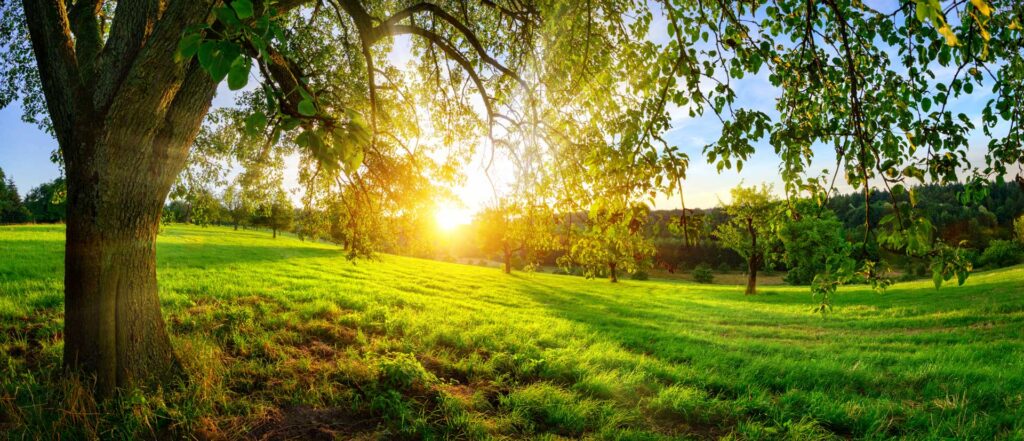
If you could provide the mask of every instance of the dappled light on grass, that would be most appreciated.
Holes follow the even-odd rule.
[[[259,231],[169,226],[158,240],[160,295],[173,343],[188,371],[191,382],[97,407],[59,379],[61,351],[61,227],[0,227],[0,367],[0,427],[15,438],[26,433],[76,438],[99,432],[113,437],[194,436],[393,437],[534,438],[545,436],[648,439],[713,438],[730,435],[740,439],[854,437],[949,438],[1022,436],[1024,305],[1019,286],[1024,267],[974,275],[964,287],[935,291],[929,282],[900,283],[881,296],[864,287],[845,287],[835,299],[835,312],[825,317],[810,313],[811,299],[805,287],[765,286],[770,295],[742,296],[742,287],[658,280],[609,282],[542,273],[503,275],[500,270],[383,255],[379,261],[349,261],[338,248]]]

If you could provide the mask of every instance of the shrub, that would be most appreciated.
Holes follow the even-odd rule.
[[[843,225],[833,217],[823,217],[805,216],[799,220],[791,221],[784,224],[780,232],[780,236],[785,249],[785,261],[788,271],[785,277],[787,283],[793,285],[807,285],[811,283],[816,275],[826,272],[826,264],[830,257],[839,255],[848,256],[850,252],[850,248],[843,236]]]
[[[694,281],[701,283],[712,283],[714,276],[712,272],[710,267],[706,264],[701,264],[694,268],[692,273]]]
[[[405,353],[391,353],[381,358],[379,362],[380,377],[379,382],[389,388],[400,390],[407,390],[413,388],[423,388],[437,381],[433,374],[429,373],[413,355]]]
[[[732,270],[733,269],[729,264],[728,262],[723,262],[718,265],[718,271],[721,272],[728,272]],[[702,264],[695,267],[695,270],[702,265],[706,267],[710,270],[710,267],[705,264]]]
[[[642,271],[637,271],[632,274],[631,277],[632,280],[645,281],[649,279],[649,275],[646,272]]]
[[[980,258],[983,265],[994,268],[1004,267],[1014,265],[1021,261],[1022,254],[1021,245],[1013,241],[1005,240],[994,240],[990,242],[989,247],[985,249]]]

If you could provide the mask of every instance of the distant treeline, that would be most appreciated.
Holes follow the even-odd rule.
[[[916,212],[931,221],[938,239],[952,245],[964,245],[977,267],[989,264],[982,254],[992,247],[991,255],[999,254],[997,248],[1014,239],[1014,220],[1024,214],[1024,189],[1016,182],[1000,183],[992,182],[987,187],[986,195],[979,203],[965,204],[961,202],[962,184],[918,186],[914,189]],[[652,236],[656,250],[651,267],[670,272],[689,271],[701,264],[718,271],[745,270],[746,262],[739,254],[723,245],[716,235],[717,228],[731,220],[723,207],[705,209],[687,209],[685,215],[681,209],[650,211],[647,232]],[[218,197],[209,194],[202,200],[173,200],[164,207],[164,222],[227,225],[237,227],[262,227],[277,231],[292,231],[302,236],[311,235],[304,211],[295,208],[281,195],[254,203],[242,203],[237,196]],[[65,221],[65,184],[61,178],[34,187],[22,201],[13,182],[0,171],[0,223],[51,223]],[[864,237],[865,201],[863,193],[833,195],[822,209],[831,211],[843,228],[842,234],[850,243],[860,243]],[[493,258],[478,242],[477,237],[467,237],[455,243],[417,248],[416,255],[425,257],[486,259]],[[861,258],[889,260],[905,273],[923,275],[927,273],[926,262],[887,253],[875,243],[872,236]],[[885,191],[873,191],[868,198],[871,228],[876,228],[884,216],[892,213],[893,196]],[[514,259],[518,266],[526,266],[530,260],[555,267],[566,250],[554,247],[541,255]],[[563,215],[575,224],[586,222],[586,212],[573,215]],[[677,228],[684,222],[687,226],[687,243]],[[910,200],[907,192],[895,197],[898,202]],[[773,270],[787,270],[782,262],[775,262]],[[1003,259],[1006,264],[1019,261],[1019,257]],[[405,252],[399,248],[390,248],[382,251]]]
[[[50,223],[63,222],[65,218],[65,187],[64,180],[59,178],[53,181],[42,184],[29,191],[24,200],[20,196],[17,188],[12,179],[9,179],[0,169],[0,224],[25,223],[33,222],[40,223]]]
[[[936,229],[936,236],[949,244],[956,245],[962,243],[978,257],[993,241],[1014,239],[1014,220],[1024,213],[1024,189],[1016,182],[992,183],[987,186],[987,195],[979,204],[964,204],[959,200],[964,188],[963,184],[925,185],[914,188],[917,213],[928,218]],[[722,207],[716,208],[687,210],[688,221],[699,230],[695,243],[685,247],[681,238],[669,231],[668,224],[680,222],[682,210],[658,210],[650,213],[654,219],[657,250],[655,266],[670,271],[687,270],[703,263],[720,270],[743,269],[745,262],[733,251],[722,246],[713,233],[717,227],[730,219]],[[845,229],[844,234],[850,242],[856,242],[863,236],[865,219],[864,193],[832,195],[825,207],[833,212]],[[876,228],[883,217],[892,212],[892,197],[888,191],[873,191],[869,196],[871,228]],[[885,255],[905,266],[905,270],[916,271],[915,265],[924,264],[895,256]],[[873,259],[885,252],[879,250],[876,243],[869,243],[869,250]],[[897,201],[906,201],[909,197],[906,193],[896,197]]]

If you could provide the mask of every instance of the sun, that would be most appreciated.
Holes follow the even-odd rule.
[[[469,224],[472,220],[472,213],[469,209],[448,205],[443,205],[436,208],[435,213],[435,221],[439,229],[446,232],[449,232],[461,226]]]

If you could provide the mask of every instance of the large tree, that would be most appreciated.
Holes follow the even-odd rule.
[[[523,68],[532,60],[537,66],[587,66],[590,58],[608,60],[619,46],[616,41],[640,37],[647,31],[627,25],[631,2],[606,0],[590,5],[481,0],[425,2],[334,0],[316,2],[304,0],[200,0],[78,1],[26,0],[21,5],[3,4],[0,30],[5,45],[0,105],[21,95],[27,119],[41,123],[56,137],[67,181],[67,233],[65,263],[65,365],[94,377],[99,395],[108,395],[118,387],[176,380],[183,375],[161,318],[155,271],[155,241],[162,205],[181,171],[220,82],[239,90],[254,77],[262,84],[242,95],[242,116],[255,159],[282,145],[300,149],[308,180],[330,183],[335,194],[359,196],[363,183],[370,179],[384,180],[397,166],[418,174],[422,163],[402,158],[423,158],[427,153],[408,150],[422,134],[404,118],[389,118],[396,111],[431,107],[430,123],[445,141],[457,142],[472,132],[494,141],[502,132],[497,120],[512,125],[536,108],[531,95],[574,97],[577,91],[529,86],[547,79],[550,72]],[[386,66],[385,57],[397,35],[411,36],[413,69],[405,71]],[[584,69],[573,74],[578,84],[589,84],[596,72]],[[402,101],[409,84],[416,85],[416,97]],[[568,26],[567,16],[575,23],[582,19],[594,26]],[[581,54],[572,42],[586,41],[588,49]],[[603,37],[610,28],[618,37]]]

